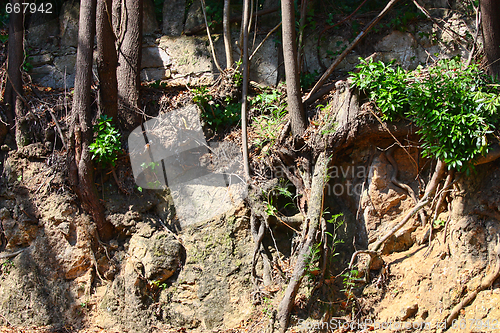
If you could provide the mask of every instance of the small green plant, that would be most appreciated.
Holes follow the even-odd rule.
[[[351,270],[341,275],[343,278],[343,289],[340,291],[344,292],[347,299],[346,306],[347,306],[354,300],[355,296],[353,292],[353,290],[356,284],[355,282],[360,272],[356,269],[351,269]]]
[[[434,229],[438,229],[445,226],[446,222],[442,220],[438,219],[439,220],[434,220],[433,225]]]
[[[314,277],[314,274],[312,272],[318,271],[319,267],[318,268],[318,263],[321,257],[321,253],[322,243],[320,242],[315,244],[309,248],[309,251],[305,259],[305,266],[306,264],[305,272],[308,276],[311,281]]]
[[[327,236],[330,236],[331,240],[331,245],[330,245],[332,256],[332,258],[340,254],[336,251],[336,249],[337,245],[342,244],[345,242],[343,240],[339,238],[337,230],[338,231],[345,222],[345,220],[341,218],[343,217],[343,213],[339,213],[339,214],[332,215],[332,217],[326,222],[332,224],[334,229],[333,233],[327,232],[325,232]]]
[[[234,84],[238,87],[239,87],[242,85],[243,81],[243,74],[241,70],[240,70],[242,63],[241,59],[240,61],[239,59],[235,64],[236,71],[235,69],[232,79]]]
[[[252,127],[256,130],[257,138],[252,142],[261,147],[268,142],[274,143],[278,136],[279,132],[279,127],[283,124],[286,113],[286,105],[281,101],[282,97],[280,91],[274,90],[270,93],[262,93],[254,97],[251,103],[253,112],[260,112],[259,116],[253,118]]]
[[[92,154],[92,159],[96,160],[104,166],[110,165],[114,167],[119,153],[121,149],[121,145],[120,141],[121,135],[112,123],[112,117],[107,117],[106,115],[102,115],[99,119],[97,124],[94,127],[94,131],[96,135],[94,142],[89,147],[90,151]]]
[[[193,101],[195,103],[202,109],[202,118],[208,125],[216,131],[220,129],[223,126],[231,126],[236,124],[241,118],[241,103],[232,103],[229,97],[225,99],[224,103],[215,100],[206,86],[202,86],[197,88],[193,89],[194,94]]]
[[[300,84],[302,89],[305,90],[306,90],[312,87],[319,75],[318,71],[316,70],[312,73],[306,72],[302,72],[300,76]]]
[[[12,268],[13,269],[15,267],[14,262],[13,264],[12,260],[9,259],[5,261],[1,264],[2,272],[4,274],[9,274]]]
[[[434,66],[424,69],[420,66],[415,72],[408,72],[392,64],[386,65],[380,62],[367,61],[361,60],[360,72],[352,75],[354,83],[359,89],[367,91],[371,100],[375,101],[382,114],[382,119],[391,121],[400,117],[409,119],[417,125],[422,139],[423,156],[431,156],[442,160],[451,168],[469,173],[473,168],[472,160],[488,151],[488,137],[492,133],[498,118],[498,110],[500,106],[500,96],[488,83],[487,77],[475,63],[465,69],[458,58],[438,61]]]
[[[264,296],[263,299],[262,303],[263,307],[262,311],[264,315],[265,315],[269,318],[272,318],[273,312],[274,311],[271,298]]]
[[[152,282],[151,280],[151,285],[160,290],[163,290],[169,287],[168,286],[166,283],[161,283],[160,280],[153,280]]]

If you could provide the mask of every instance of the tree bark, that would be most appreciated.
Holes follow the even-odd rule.
[[[96,23],[97,55],[96,59],[99,78],[100,82],[99,93],[99,105],[101,113],[113,118],[114,123],[117,121],[118,111],[117,97],[118,91],[117,84],[117,75],[116,71],[118,64],[118,59],[115,46],[115,37],[112,25],[112,0],[103,0],[98,2],[97,6]]]
[[[140,71],[142,52],[142,34],[143,4],[143,0],[124,0],[121,10],[120,30],[119,34],[123,36],[122,40],[118,40],[118,66],[117,70],[118,88],[118,110],[120,119],[124,127],[131,130],[139,124],[141,116],[141,111],[139,98],[140,78]]]
[[[232,46],[231,42],[230,23],[230,0],[224,0],[223,26],[224,42],[225,46],[226,60],[226,68],[230,68],[231,67],[233,63]]]
[[[482,18],[482,24],[484,44],[484,48],[488,65],[488,70],[489,74],[497,78],[500,78],[500,17],[499,19],[500,11],[500,0],[480,0],[480,7]]]
[[[8,53],[8,80],[6,92],[5,100],[9,107],[8,115],[7,116],[11,126],[15,118],[15,125],[16,131],[15,135],[17,147],[22,147],[30,143],[28,132],[27,123],[25,116],[22,79],[22,74],[21,69],[24,57],[23,51],[24,47],[24,28],[23,24],[24,18],[23,10],[17,13],[14,9],[10,15],[9,28]],[[22,2],[21,0],[11,0],[12,6],[17,5],[22,9]]]
[[[306,130],[306,122],[304,109],[301,97],[300,80],[297,61],[297,53],[295,33],[295,17],[293,0],[281,0],[282,16],[282,40],[286,80],[288,108],[290,114],[292,131],[294,135],[300,135]]]
[[[112,225],[104,219],[104,209],[99,200],[93,179],[93,170],[89,145],[92,141],[93,137],[91,114],[91,94],[93,47],[95,33],[96,11],[97,0],[87,0],[80,3],[80,11],[75,81],[72,115],[71,149],[69,158],[70,182],[81,201],[84,209],[93,216],[100,238],[104,240],[110,239],[112,235]]]
[[[248,49],[248,31],[250,8],[250,0],[244,0],[243,6],[243,25],[242,23],[243,41],[242,63],[243,69],[242,96],[242,109],[241,113],[242,127],[242,145],[244,164],[244,171],[247,181],[250,177],[248,154],[248,146],[247,123],[248,99],[247,101],[248,90],[249,72]]]

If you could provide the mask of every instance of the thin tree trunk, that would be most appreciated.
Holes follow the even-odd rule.
[[[303,66],[302,68],[303,41],[304,32],[306,15],[307,13],[307,0],[302,0],[301,3],[300,17],[298,45],[297,49],[298,51],[297,61],[299,74],[302,72]]]
[[[488,72],[497,79],[500,78],[500,17],[499,19],[500,11],[500,0],[480,0],[480,7],[482,18],[482,24],[484,44],[484,48],[488,65]]]
[[[5,100],[9,106],[8,117],[10,123],[14,118],[16,131],[15,135],[17,147],[22,147],[30,143],[29,139],[28,126],[25,116],[24,104],[21,67],[22,67],[24,56],[23,51],[24,47],[24,28],[23,24],[24,16],[22,9],[18,14],[14,9],[10,15],[9,27],[8,68],[8,81],[7,86],[11,86],[6,91]],[[22,0],[11,0],[12,6],[18,5],[22,8]]]
[[[279,332],[285,332],[288,326],[290,313],[293,307],[294,301],[304,275],[306,266],[311,250],[315,243],[317,233],[319,229],[321,215],[323,194],[323,190],[328,180],[328,169],[329,159],[323,151],[318,157],[314,170],[311,187],[311,195],[308,204],[307,221],[309,221],[309,228],[307,233],[307,237],[305,242],[300,250],[293,272],[283,298],[279,305],[278,310],[277,318],[280,327]]]
[[[230,24],[230,0],[224,0],[223,26],[224,42],[225,46],[226,58],[226,68],[230,68],[233,64],[233,59],[231,39]]]
[[[143,0],[125,0],[121,8],[120,23],[120,30],[119,34],[123,35],[123,39],[118,41],[118,66],[117,70],[118,88],[119,116],[124,126],[130,130],[134,128],[140,123],[141,113],[139,97],[140,79],[140,71],[142,52],[142,32],[143,10]]]
[[[93,169],[88,145],[92,142],[93,136],[91,114],[91,94],[93,47],[95,33],[96,11],[97,0],[87,0],[80,3],[80,12],[77,53],[74,95],[72,113],[72,135],[69,165],[70,173],[69,178],[74,190],[80,199],[85,210],[92,215],[101,239],[106,240],[110,239],[112,235],[112,225],[104,219],[104,209],[98,198],[93,179]]]
[[[243,37],[243,50],[242,55],[243,57],[242,61],[243,71],[242,94],[242,109],[241,113],[242,125],[242,138],[244,166],[245,177],[248,179],[250,178],[249,164],[248,157],[248,146],[247,123],[247,117],[248,103],[247,99],[248,91],[249,71],[248,50],[248,30],[249,20],[250,4],[250,0],[244,0],[243,7],[244,5],[243,14],[243,23],[242,27]]]
[[[96,23],[97,55],[96,59],[99,78],[100,82],[99,99],[99,105],[101,113],[113,118],[113,121],[117,121],[118,112],[117,95],[118,94],[116,69],[118,64],[118,59],[115,46],[115,37],[112,25],[112,0],[100,0],[97,5]]]
[[[301,97],[300,80],[300,76],[298,71],[296,42],[295,35],[295,17],[293,0],[281,0],[282,12],[282,40],[285,69],[287,92],[288,109],[291,117],[291,127],[294,135],[300,135],[306,130],[306,122],[304,109]]]

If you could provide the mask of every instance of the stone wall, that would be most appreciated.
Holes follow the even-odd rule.
[[[204,22],[199,0],[195,0],[185,15],[186,0],[165,1],[163,8],[163,21],[160,28],[155,16],[153,0],[144,0],[144,25],[143,58],[141,68],[141,80],[146,81],[167,80],[171,85],[198,84],[210,84],[217,72],[206,35],[187,36],[182,33]],[[79,2],[74,0],[63,3],[60,15],[44,16],[36,15],[32,17],[27,35],[27,49],[30,56],[28,61],[34,66],[30,73],[35,83],[55,88],[70,88],[74,86],[74,78],[76,57]],[[366,57],[376,51],[378,60],[390,61],[395,60],[407,68],[414,68],[418,65],[428,63],[434,54],[449,56],[460,54],[464,57],[468,57],[468,51],[457,43],[457,37],[445,29],[440,28],[430,20],[425,21],[421,20],[406,26],[405,31],[372,32],[337,68],[342,71],[352,70],[358,62],[358,57]],[[342,51],[354,37],[351,28],[327,32],[322,36],[319,50],[317,46],[320,29],[310,29],[305,31],[305,42],[304,71],[313,74],[322,73]],[[276,85],[278,80],[279,64],[279,34],[270,37],[259,50],[252,60],[250,79],[266,85]],[[428,2],[427,6],[433,16],[444,18],[448,26],[462,36],[475,35],[473,18],[465,17],[458,11],[452,10],[446,1],[440,4]],[[222,35],[212,34],[219,64],[225,68],[225,55]],[[279,15],[273,14],[259,18],[259,24],[269,30],[280,21]],[[232,34],[234,58],[238,59],[240,54],[238,46],[239,34],[239,25],[234,23]],[[267,29],[253,38],[250,43],[255,48],[265,36]],[[267,0],[264,7],[275,7],[277,2],[273,0]]]

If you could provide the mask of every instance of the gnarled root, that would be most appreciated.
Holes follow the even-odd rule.
[[[250,222],[251,226],[251,231],[255,244],[253,257],[252,264],[252,276],[256,287],[258,278],[257,279],[256,267],[258,260],[259,255],[263,261],[263,277],[264,285],[272,285],[271,268],[271,262],[268,256],[262,243],[264,237],[265,231],[269,226],[267,220],[267,218],[261,217],[261,219],[257,218],[252,211]]]
[[[435,191],[444,173],[445,169],[445,163],[439,160],[431,180],[427,186],[426,190],[423,197],[419,201],[415,207],[397,224],[385,235],[378,240],[369,247],[371,251],[378,251],[388,238],[390,237],[399,230],[421,209],[427,205],[430,201],[430,197]]]
[[[500,277],[500,242],[497,237],[497,240],[494,256],[495,262],[495,267],[482,281],[480,286],[474,291],[468,295],[459,303],[455,306],[446,320],[446,328],[451,327],[453,321],[458,315],[461,309],[468,305],[472,301],[474,300],[478,293],[488,288],[493,284],[496,279]]]
[[[388,149],[385,153],[387,159],[393,167],[393,172],[391,178],[391,182],[396,186],[405,190],[413,200],[415,204],[419,204],[415,193],[412,188],[408,185],[400,182],[397,178],[398,174],[398,166],[393,156],[393,152],[396,147],[395,145]],[[426,221],[426,217],[423,211],[420,209],[419,213],[421,224],[424,225]]]

